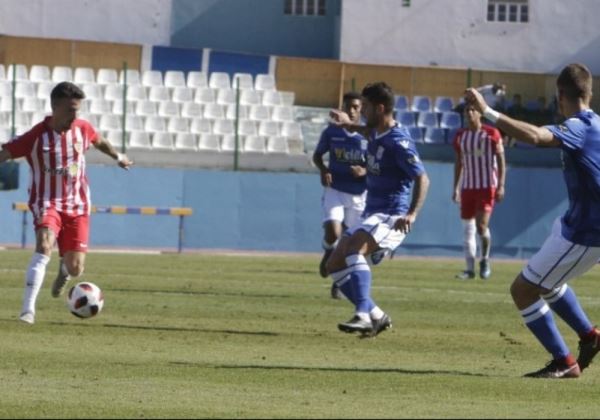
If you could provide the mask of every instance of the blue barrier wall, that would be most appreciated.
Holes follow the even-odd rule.
[[[317,174],[294,174],[139,168],[126,172],[116,167],[91,165],[89,169],[93,203],[100,205],[117,205],[173,207],[186,206],[194,208],[194,215],[185,219],[184,249],[218,248],[256,250],[319,252],[322,233],[320,204],[321,188]],[[560,169],[508,168],[506,199],[497,206],[491,222],[494,256],[509,257],[527,257],[539,247],[548,234],[552,221],[566,209],[566,194]],[[462,230],[457,206],[451,202],[452,164],[427,162],[426,166],[432,182],[428,199],[414,229],[398,252],[409,255],[462,255]],[[178,217],[163,216],[113,215],[97,214],[92,216],[91,247],[176,248],[178,237]],[[21,232],[21,214],[10,209],[13,201],[26,201],[28,170],[25,164],[20,164],[21,185],[19,190],[0,192],[0,211],[1,217],[0,244],[20,244]],[[32,244],[31,216],[28,215],[28,245]]]
[[[340,0],[327,0],[326,16],[292,16],[284,14],[284,0],[243,1],[237,0],[172,0],[171,46],[189,48],[209,48],[221,50],[236,51],[266,55],[277,55],[322,58],[339,58],[340,10]]]
[[[270,57],[237,53],[217,51],[212,51],[210,52],[208,69],[209,73],[216,72],[223,72],[227,73],[231,76],[238,72],[252,74],[254,78],[257,74],[268,74]]]
[[[170,70],[183,71],[186,73],[190,71],[202,71],[202,59],[203,53],[202,49],[175,48],[173,47],[153,46],[152,49],[152,56],[151,69],[165,72]]]

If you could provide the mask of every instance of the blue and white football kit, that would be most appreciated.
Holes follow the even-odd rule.
[[[584,110],[577,113],[560,125],[546,126],[561,144],[563,163],[563,171],[568,193],[569,205],[567,212],[555,222],[550,235],[541,248],[529,261],[522,271],[522,276],[529,282],[550,291],[530,307],[520,311],[525,323],[555,360],[562,360],[571,354],[553,319],[550,309],[559,315],[580,337],[584,337],[594,331],[594,327],[581,307],[573,291],[565,282],[583,274],[596,265],[600,257],[600,117],[591,110]]]
[[[332,187],[325,187],[322,199],[323,222],[334,221],[343,223],[348,227],[352,226],[359,221],[365,207],[366,185],[365,177],[356,178],[352,174],[350,167],[356,165],[365,166],[365,161],[367,142],[361,134],[350,132],[336,125],[331,125],[323,131],[314,153],[321,156],[328,152],[329,156],[329,164],[328,169],[332,176]]]

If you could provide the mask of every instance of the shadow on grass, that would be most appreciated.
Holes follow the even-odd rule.
[[[258,294],[238,292],[238,293],[227,292],[207,291],[166,290],[140,289],[121,288],[115,289],[111,288],[110,291],[119,292],[148,293],[164,294],[185,295],[217,296],[243,297],[254,298],[289,298],[296,297],[298,296],[287,295],[265,294]]]
[[[191,366],[207,368],[241,370],[271,370],[294,371],[329,372],[366,373],[387,373],[411,375],[443,375],[458,376],[481,377],[491,377],[491,375],[470,372],[446,370],[423,370],[413,369],[391,368],[353,368],[331,367],[282,366],[266,365],[215,365],[187,362],[179,362],[175,361],[169,363],[174,365]]]
[[[239,335],[266,336],[279,336],[280,334],[272,332],[258,331],[247,331],[220,329],[191,328],[183,327],[155,326],[142,326],[119,324],[83,324],[64,322],[57,322],[48,322],[48,324],[53,325],[83,327],[98,327],[122,329],[144,330],[155,331],[184,332],[213,333]]]

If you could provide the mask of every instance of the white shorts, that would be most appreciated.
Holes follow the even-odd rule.
[[[568,281],[585,273],[597,264],[600,257],[600,247],[593,247],[582,245],[572,243],[563,237],[561,231],[561,224],[560,217],[554,221],[551,233],[537,253],[532,256],[522,271],[522,275],[531,283],[539,286],[547,290],[551,290],[559,287]]]
[[[363,230],[370,234],[381,249],[388,249],[392,251],[396,249],[403,241],[406,235],[398,230],[393,229],[395,223],[400,216],[398,215],[390,215],[382,213],[375,213],[365,219],[359,224],[348,230],[345,234],[350,236],[359,230]]]
[[[365,207],[366,197],[366,192],[358,195],[354,195],[336,190],[330,187],[325,187],[322,198],[323,222],[333,221],[342,222],[348,227],[354,226],[360,219]]]

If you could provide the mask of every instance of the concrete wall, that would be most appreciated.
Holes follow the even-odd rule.
[[[190,206],[195,214],[184,221],[184,248],[189,249],[216,248],[277,251],[320,252],[321,231],[320,186],[317,174],[281,174],[261,172],[238,172],[195,170],[136,168],[127,173],[113,166],[89,165],[89,176],[92,186],[92,201],[98,205],[160,206]],[[497,206],[491,225],[493,234],[493,255],[507,257],[527,257],[540,246],[548,233],[552,222],[566,208],[566,198],[560,169],[510,168],[507,179],[507,195],[505,201]],[[451,203],[452,164],[425,162],[432,184],[428,199],[416,226],[398,253],[406,255],[462,255],[462,230],[457,206]],[[119,247],[176,249],[178,236],[178,218],[165,216],[100,215],[92,215],[91,247]],[[0,213],[1,217],[0,244],[19,244],[21,236],[21,214],[11,210],[11,202],[27,200],[28,169],[22,164],[20,170],[21,181],[20,190],[0,192]],[[27,216],[28,245],[32,244],[31,216]]]
[[[567,63],[581,61],[587,64],[596,75],[600,75],[600,28],[597,24],[597,19],[600,14],[600,0],[529,0],[529,23],[486,22],[487,0],[413,0],[410,7],[403,7],[399,0],[344,0],[342,6],[342,18],[340,59],[344,61],[377,64],[394,64],[418,66],[469,67],[480,69],[489,69],[547,73],[556,73]]]

